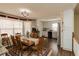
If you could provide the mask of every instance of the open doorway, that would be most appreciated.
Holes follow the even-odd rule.
[[[61,40],[60,36],[61,38],[61,33],[60,28],[61,30],[60,25],[60,23],[56,22],[57,23],[52,23],[52,32],[53,36],[52,34],[52,39],[56,41],[58,48],[60,48],[61,42],[60,38]]]
[[[43,35],[42,33],[43,36],[48,38],[48,42],[50,43],[48,43],[52,49],[55,53],[53,54],[57,55],[59,51],[61,44],[61,21],[43,21]]]
[[[52,23],[52,35],[53,33],[52,37],[53,39],[57,39],[57,36],[58,32],[57,34],[58,30],[58,23]]]

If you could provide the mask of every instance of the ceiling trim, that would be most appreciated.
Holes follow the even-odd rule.
[[[0,16],[3,17],[11,18],[16,19],[18,19],[24,21],[35,21],[37,19],[32,19],[23,17],[10,14],[2,12],[0,12]]]

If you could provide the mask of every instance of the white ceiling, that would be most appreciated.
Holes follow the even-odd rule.
[[[62,3],[64,4],[60,3],[29,3],[31,4],[27,3],[16,3],[18,4],[12,3],[7,3],[9,4],[5,3],[3,3],[1,4],[0,2],[0,12],[5,12],[10,14],[22,16],[19,11],[18,9],[21,8],[26,8],[31,10],[32,12],[29,16],[30,18],[39,19],[43,19],[56,18],[60,16],[63,12],[63,11],[67,9],[74,8],[75,4],[73,3]]]

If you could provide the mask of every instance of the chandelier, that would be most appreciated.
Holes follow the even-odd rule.
[[[30,13],[32,12],[28,9],[24,9],[22,8],[20,9],[19,9],[22,16],[28,18]]]

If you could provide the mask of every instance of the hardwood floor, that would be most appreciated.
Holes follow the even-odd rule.
[[[53,51],[52,56],[74,56],[74,54],[70,51],[68,51],[64,50],[57,46],[57,40],[56,39],[52,39],[49,43],[50,43],[50,47],[51,47]]]
[[[60,49],[58,53],[58,56],[74,56],[73,52],[61,49]]]
[[[57,40],[56,39],[52,39],[49,41],[48,42],[46,45],[47,52],[50,47],[52,51],[52,52],[51,56],[74,56],[74,55],[71,51],[67,51],[62,49],[58,46],[57,45]],[[36,53],[32,51],[26,51],[28,50],[24,51],[23,56],[38,56],[34,54]],[[8,49],[10,52],[12,56],[18,56],[16,54],[11,51],[14,51],[14,49]],[[45,54],[43,55],[41,56],[48,56]],[[44,52],[44,51],[43,50],[43,52]]]

